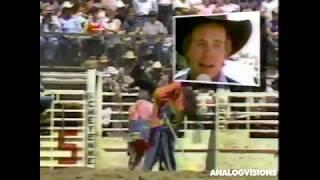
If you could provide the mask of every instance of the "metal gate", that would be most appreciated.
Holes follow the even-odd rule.
[[[103,88],[105,75],[97,73],[95,69],[86,72],[70,73],[42,73],[44,82],[47,89],[46,93],[54,98],[54,102],[50,110],[48,110],[49,119],[48,123],[40,127],[43,133],[40,137],[41,146],[40,157],[40,167],[84,167],[107,168],[126,168],[127,157],[126,150],[127,146],[125,138],[128,121],[128,109],[137,98],[137,92],[114,92],[108,91]],[[218,91],[208,97],[212,99],[212,103],[198,105],[209,107],[208,111],[203,113],[201,120],[186,119],[182,131],[184,135],[176,141],[181,145],[176,147],[176,154],[178,166],[178,170],[188,170],[201,171],[205,169],[220,168],[277,168],[278,156],[278,93],[239,93]],[[109,108],[110,118],[107,123],[103,118],[106,108]],[[68,86],[73,85],[83,85],[77,89]],[[195,125],[201,125],[201,129]],[[117,98],[113,99],[115,94]]]

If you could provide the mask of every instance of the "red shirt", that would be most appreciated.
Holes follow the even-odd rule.
[[[160,109],[166,104],[168,103],[175,108],[176,111],[181,111],[184,109],[183,104],[183,95],[181,90],[182,86],[182,82],[173,82],[171,84],[157,88],[154,93],[154,97],[155,103],[153,109],[153,116],[151,122],[151,127],[157,127],[161,125],[161,122],[159,118]]]
[[[98,22],[89,22],[87,30],[88,33],[93,34],[98,33],[104,30],[104,28],[102,24]]]

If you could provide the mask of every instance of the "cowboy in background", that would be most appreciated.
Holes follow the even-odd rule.
[[[154,62],[152,66],[146,69],[146,71],[145,71],[149,78],[153,80],[156,85],[159,82],[162,75],[163,67],[161,63],[159,62],[161,61],[157,61],[155,62]]]
[[[122,58],[122,62],[119,64],[122,64],[120,68],[119,69],[119,76],[118,76],[117,80],[121,85],[122,83],[122,90],[126,92],[130,91],[129,86],[130,84],[134,82],[134,79],[130,76],[130,72],[131,72],[136,63],[137,56],[135,55],[133,50],[128,50]]]

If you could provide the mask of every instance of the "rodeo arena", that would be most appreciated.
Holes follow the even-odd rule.
[[[42,180],[113,180],[117,179],[136,180],[179,180],[214,179],[208,175],[212,169],[278,169],[278,121],[278,0],[68,0],[40,0],[40,174]],[[181,83],[173,81],[173,73],[172,69],[174,48],[172,17],[178,15],[206,15],[218,13],[255,11],[260,12],[261,33],[261,45],[260,68],[255,68],[260,74],[260,87],[233,87],[226,89],[210,85],[195,85],[188,88],[182,88]],[[241,54],[232,60],[252,66],[257,66],[248,54]],[[187,100],[181,103],[179,98],[181,94]],[[176,92],[173,96],[167,94],[171,90]]]

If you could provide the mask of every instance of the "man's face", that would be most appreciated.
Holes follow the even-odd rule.
[[[224,61],[226,53],[226,32],[223,26],[215,24],[205,24],[198,27],[192,32],[191,37],[191,41],[186,53],[186,57],[191,70],[192,75],[192,79],[196,79],[199,74],[205,74],[209,75],[212,79],[216,80],[222,68]]]

